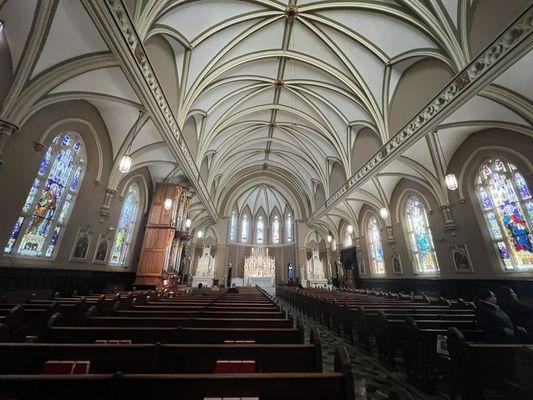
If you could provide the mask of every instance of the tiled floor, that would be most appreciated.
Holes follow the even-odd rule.
[[[448,398],[442,394],[430,395],[423,392],[407,382],[406,374],[400,370],[394,370],[387,367],[378,361],[377,357],[372,356],[362,352],[358,347],[317,322],[293,309],[281,300],[284,307],[289,309],[295,317],[302,319],[304,325],[306,337],[306,342],[308,342],[311,328],[316,326],[319,330],[322,344],[323,360],[323,366],[325,371],[333,371],[334,352],[336,347],[340,345],[344,345],[348,351],[353,369],[355,391],[357,400],[377,400],[388,399],[388,395],[391,388],[395,386],[403,387],[412,395],[415,400],[444,400]]]

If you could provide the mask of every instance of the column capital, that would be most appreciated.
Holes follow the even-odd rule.
[[[3,149],[8,140],[8,138],[16,134],[19,129],[17,126],[11,123],[4,120],[0,119],[0,164],[2,164],[3,163],[2,154]]]

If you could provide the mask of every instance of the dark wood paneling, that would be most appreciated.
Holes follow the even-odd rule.
[[[80,294],[87,293],[91,290],[96,292],[100,292],[113,285],[122,290],[128,290],[132,285],[135,275],[134,273],[124,272],[87,271],[64,269],[40,268],[22,268],[18,267],[14,268],[0,267],[0,294],[5,295],[15,291],[36,290],[47,291],[45,290],[60,291],[63,296],[69,296],[74,290],[78,290]]]

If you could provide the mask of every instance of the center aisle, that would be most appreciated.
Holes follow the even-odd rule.
[[[320,323],[314,320],[290,305],[289,303],[280,298],[275,298],[283,307],[291,312],[296,318],[301,320],[303,324],[305,333],[305,341],[308,342],[311,329],[315,327],[319,330],[321,339],[324,371],[333,371],[334,363],[334,356],[335,348],[340,345],[345,346],[348,351],[352,367],[352,371],[354,378],[355,394],[357,400],[380,400],[387,399],[390,391],[392,387],[397,387],[404,388],[412,395],[414,400],[445,400],[449,399],[443,394],[438,393],[434,395],[430,395],[422,392],[417,388],[407,382],[407,377],[405,373],[401,371],[395,371],[384,366],[378,361],[377,357],[371,356],[364,353],[355,345]]]

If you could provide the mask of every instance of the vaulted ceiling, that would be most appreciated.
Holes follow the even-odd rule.
[[[116,187],[121,178],[117,163],[131,144],[135,168],[148,168],[154,181],[186,182],[200,194],[193,200],[193,218],[202,223],[216,218],[208,203],[221,214],[227,213],[236,194],[259,193],[269,196],[265,187],[273,187],[303,218],[328,231],[343,220],[355,223],[363,203],[387,207],[393,189],[402,177],[424,183],[446,202],[430,143],[422,139],[393,161],[330,206],[319,207],[340,188],[425,105],[442,86],[467,67],[488,42],[532,4],[527,0],[512,0],[505,7],[474,0],[291,1],[261,0],[123,0],[133,27],[164,94],[164,101],[177,124],[179,137],[170,137],[146,101],[146,94],[128,72],[123,57],[116,51],[123,44],[105,28],[101,14],[122,6],[120,0],[51,0],[47,2],[7,0],[0,9],[13,64],[14,82],[0,113],[0,117],[20,125],[37,111],[53,103],[72,100],[87,100],[98,110],[107,127],[115,161],[110,185]],[[436,127],[447,159],[470,134],[485,127],[512,127],[531,135],[532,84],[516,78],[527,75],[533,64],[531,51],[505,73]],[[376,144],[373,152],[358,151],[363,133],[372,136]],[[194,165],[191,173],[179,160],[184,151]],[[417,97],[416,79],[432,90]],[[428,71],[426,76],[412,72],[417,65]],[[179,148],[175,142],[183,138],[186,145]],[[210,196],[202,195],[205,186]]]

